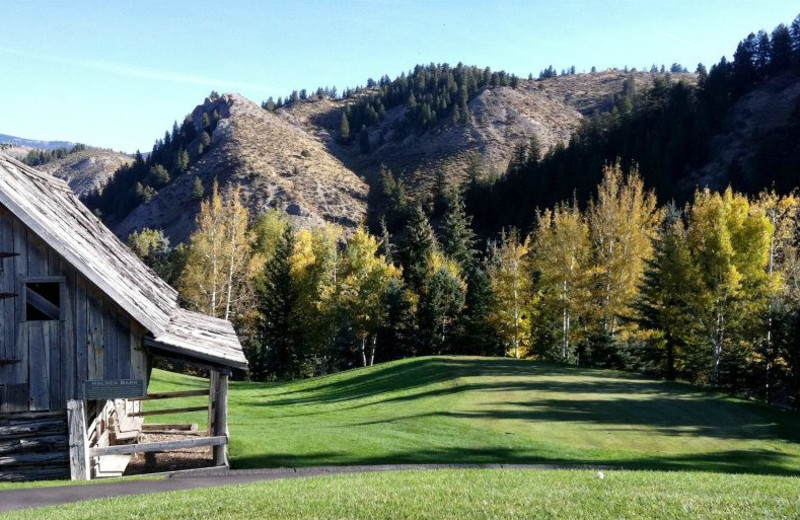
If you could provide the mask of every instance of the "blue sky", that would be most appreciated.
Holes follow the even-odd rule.
[[[559,70],[575,64],[578,71],[611,67],[638,67],[679,62],[693,70],[699,61],[709,65],[724,55],[730,57],[738,41],[750,32],[790,23],[800,10],[797,0],[719,0],[449,1],[258,1],[77,0],[69,1],[18,0],[0,3],[0,133],[36,139],[67,140],[126,151],[149,150],[157,137],[192,110],[213,89],[221,92],[236,91],[256,101],[287,95],[292,89],[354,86],[387,73],[391,78],[419,63],[442,62],[488,66],[526,76],[552,64]]]

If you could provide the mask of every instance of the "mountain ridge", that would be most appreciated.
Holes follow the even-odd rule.
[[[451,187],[465,184],[468,165],[476,154],[488,179],[496,178],[506,170],[515,148],[536,138],[543,154],[558,146],[564,146],[588,114],[612,108],[630,80],[638,89],[647,89],[656,78],[669,75],[609,70],[592,74],[578,74],[541,80],[520,81],[517,86],[484,86],[468,101],[469,117],[466,122],[440,121],[427,131],[396,134],[400,122],[406,118],[406,106],[390,108],[380,122],[365,129],[370,147],[365,154],[359,142],[342,143],[338,138],[338,124],[342,113],[359,98],[310,98],[270,111],[236,93],[206,99],[187,116],[197,133],[202,133],[209,121],[216,121],[207,150],[187,172],[179,175],[111,227],[122,238],[145,227],[162,229],[174,244],[188,240],[200,202],[191,193],[197,177],[207,195],[215,178],[223,188],[231,181],[242,186],[244,201],[254,216],[272,207],[285,211],[297,227],[311,227],[329,221],[350,230],[367,221],[370,188],[376,189],[382,168],[389,168],[407,184],[411,198],[428,204],[440,171]],[[672,78],[696,82],[694,75],[680,74]]]

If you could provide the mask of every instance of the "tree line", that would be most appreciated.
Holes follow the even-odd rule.
[[[371,146],[367,132],[369,128],[384,120],[387,111],[400,106],[406,107],[405,116],[394,127],[398,140],[412,132],[422,133],[443,121],[455,123],[468,121],[470,117],[468,102],[485,86],[518,86],[519,79],[516,75],[501,71],[493,71],[488,67],[480,68],[459,63],[454,67],[446,63],[431,65],[418,65],[407,73],[403,73],[392,81],[386,74],[378,80],[368,79],[365,87],[348,88],[343,91],[342,97],[350,101],[342,112],[339,123],[337,138],[341,144],[350,144],[357,141],[363,154],[368,153]],[[262,108],[272,111],[313,97],[305,90],[293,92],[287,99],[278,98],[277,102],[270,98],[262,103]],[[313,96],[317,98],[336,97],[336,88],[320,87]]]
[[[88,149],[86,145],[79,143],[69,147],[61,146],[51,150],[37,149],[29,150],[25,157],[20,160],[25,164],[32,167],[37,167],[62,158],[68,155]]]
[[[132,235],[129,242],[141,256],[177,286],[185,303],[204,313],[232,320],[245,344],[253,380],[301,378],[408,356],[451,354],[527,357],[579,365],[635,370],[670,379],[677,378],[789,404],[800,395],[800,274],[798,198],[769,191],[752,198],[730,189],[720,192],[700,190],[686,206],[660,205],[637,171],[626,173],[618,163],[605,166],[602,179],[584,210],[573,199],[536,212],[535,226],[529,234],[509,227],[480,248],[460,195],[450,192],[444,214],[435,227],[421,205],[412,206],[401,232],[390,234],[384,224],[376,236],[361,227],[348,236],[332,224],[313,229],[293,229],[284,213],[269,211],[251,223],[236,186],[219,193],[217,186],[202,204],[197,227],[187,246],[170,250],[160,232],[148,230]]]

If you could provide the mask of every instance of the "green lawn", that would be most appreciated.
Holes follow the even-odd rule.
[[[504,359],[442,357],[411,359],[304,381],[272,384],[232,383],[230,398],[231,457],[234,468],[391,463],[527,463],[599,464],[640,471],[606,470],[604,480],[590,470],[457,470],[413,471],[315,477],[209,489],[104,500],[0,515],[4,519],[240,519],[352,519],[369,518],[430,519],[546,518],[707,519],[800,518],[800,421],[797,414],[683,385],[648,380],[628,374]],[[155,371],[151,392],[207,387],[207,380]],[[148,408],[203,405],[205,397],[148,402]],[[205,426],[205,412],[152,417],[163,422],[197,422]]]
[[[655,381],[619,372],[581,369],[526,361],[493,358],[438,357],[410,359],[304,381],[276,384],[232,383],[230,398],[231,459],[235,468],[359,464],[444,462],[467,463],[524,463],[603,464],[632,469],[721,471],[800,476],[800,421],[797,414],[713,393],[692,386]],[[151,392],[207,386],[205,380],[156,371]],[[190,421],[205,424],[205,412],[152,418],[165,422]],[[151,407],[203,404],[204,398],[154,402]]]
[[[17,520],[146,519],[196,519],[201,520],[232,519],[305,519],[511,519],[515,518],[570,519],[716,519],[720,520],[798,518],[800,514],[800,479],[792,477],[733,475],[693,472],[607,472],[603,481],[592,471],[441,470],[426,472],[408,472],[318,477],[151,495],[145,497],[109,499],[49,508],[12,512],[0,517]]]

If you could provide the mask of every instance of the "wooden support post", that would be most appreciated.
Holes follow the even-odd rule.
[[[217,383],[219,376],[219,372],[212,369],[209,373],[209,395],[208,418],[208,427],[207,436],[214,436],[216,413],[216,406],[215,402],[217,397]]]
[[[89,480],[91,477],[90,472],[88,439],[87,432],[87,421],[85,405],[85,401],[81,400],[68,400],[67,405],[69,444],[70,475],[72,480]]]
[[[229,439],[229,435],[227,423],[227,411],[228,375],[212,369],[210,377],[210,385],[209,432],[209,436],[216,437],[224,436],[226,440]],[[213,458],[216,465],[221,466],[228,466],[228,456],[227,443],[213,447]]]

